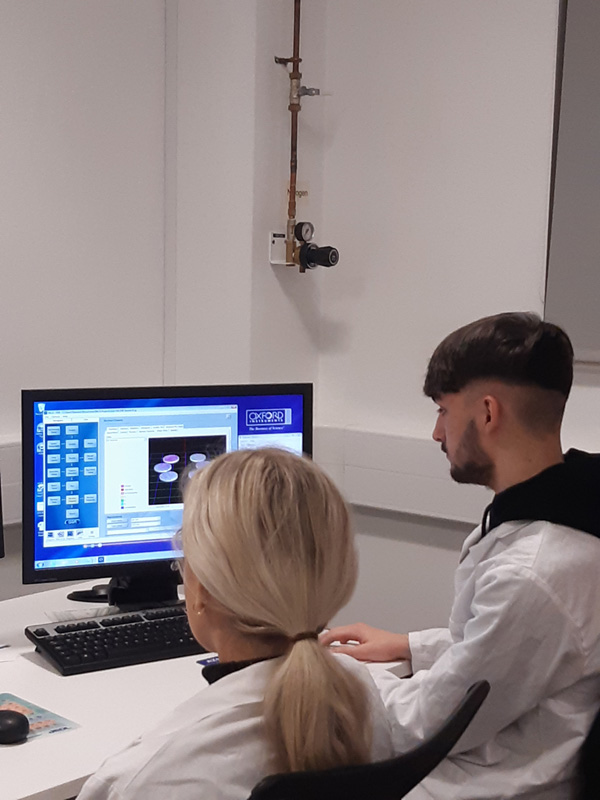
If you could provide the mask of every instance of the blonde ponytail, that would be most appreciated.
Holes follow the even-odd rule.
[[[328,768],[343,765],[369,762],[372,735],[366,689],[364,685],[315,640],[303,640],[293,644],[285,660],[271,682],[266,693],[264,713],[268,734],[274,748],[278,772]]]
[[[315,639],[315,635],[349,600],[356,582],[357,561],[347,506],[332,481],[313,463],[283,450],[263,449],[253,451],[237,451],[221,456],[189,481],[185,496],[182,536],[185,560],[204,588],[230,616],[240,634],[281,640],[284,658],[267,689],[264,704],[265,724],[279,771],[293,771],[368,762],[372,738],[366,687]]]

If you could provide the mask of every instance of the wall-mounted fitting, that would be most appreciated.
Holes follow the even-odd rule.
[[[269,260],[272,265],[293,266],[298,266],[300,272],[314,269],[318,266],[330,267],[336,265],[339,260],[339,253],[336,248],[329,246],[320,247],[311,241],[314,234],[314,225],[309,222],[299,222],[294,225],[291,253],[291,258],[287,255],[290,249],[288,245],[288,236],[284,233],[270,232]]]
[[[300,26],[301,0],[294,0],[293,55],[289,58],[275,57],[275,62],[284,66],[288,74],[290,82],[289,101],[288,109],[291,116],[290,171],[287,221],[285,234],[270,233],[270,263],[291,266],[297,265],[301,273],[320,265],[328,267],[338,264],[339,256],[337,249],[330,247],[319,247],[310,241],[314,234],[314,226],[309,222],[296,222],[296,188],[298,157],[298,116],[301,109],[300,97],[307,96],[311,97],[319,95],[321,90],[301,85]],[[282,243],[285,248],[284,256],[280,251]]]
[[[320,247],[313,243],[305,243],[300,246],[298,255],[299,263],[302,272],[306,269],[313,269],[319,266],[330,267],[336,265],[339,260],[339,253],[337,249],[330,246]]]
[[[299,96],[307,96],[311,97],[321,95],[320,89],[316,88],[308,87],[304,86],[300,86],[298,92]]]
[[[301,72],[294,72],[294,64],[296,60],[299,62],[303,59],[288,58],[284,58],[275,56],[274,59],[275,63],[282,65],[287,68],[289,64],[292,64],[292,69],[289,73],[290,77],[290,83],[289,110],[300,110],[300,98],[304,96],[312,97],[321,95],[321,91],[317,88],[300,85]]]
[[[297,240],[303,242],[310,242],[314,235],[314,227],[312,223],[308,222],[298,222],[295,226],[294,232]]]

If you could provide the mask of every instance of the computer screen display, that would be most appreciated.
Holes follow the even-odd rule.
[[[182,474],[200,470],[219,454],[234,450],[273,446],[312,455],[312,386],[308,384],[260,385],[115,389],[23,390],[22,397],[23,489],[23,581],[30,583],[131,574],[157,562],[171,561],[178,553],[173,551],[172,536],[181,525],[183,505],[181,490]]]

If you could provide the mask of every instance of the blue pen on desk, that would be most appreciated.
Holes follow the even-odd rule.
[[[219,658],[215,655],[216,656],[211,656],[201,659],[198,660],[197,663],[202,665],[203,666],[219,663]]]

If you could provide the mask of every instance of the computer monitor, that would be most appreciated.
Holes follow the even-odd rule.
[[[119,606],[144,605],[176,599],[178,577],[173,561],[180,554],[173,549],[172,537],[181,525],[183,505],[180,486],[183,474],[202,469],[213,457],[231,450],[275,446],[312,456],[312,384],[264,384],[246,385],[136,388],[24,390],[22,396],[23,497],[23,580],[24,584],[109,577],[110,584],[70,595],[73,599],[106,601]]]

